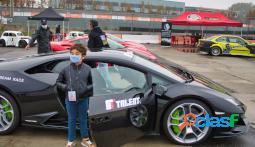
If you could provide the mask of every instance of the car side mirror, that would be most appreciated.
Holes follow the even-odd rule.
[[[167,91],[167,87],[164,86],[159,84],[153,84],[153,90],[155,94],[159,96],[163,96]]]

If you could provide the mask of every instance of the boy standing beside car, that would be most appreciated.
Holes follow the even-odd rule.
[[[91,67],[84,63],[83,62],[86,56],[86,52],[87,52],[86,48],[79,44],[75,44],[77,45],[72,46],[70,50],[70,61],[71,61],[70,65],[63,69],[58,78],[56,84],[59,90],[62,90],[62,92],[65,92],[66,98],[65,97],[66,108],[68,116],[68,142],[66,147],[72,147],[76,144],[74,142],[76,138],[76,119],[78,115],[80,125],[80,132],[82,140],[81,145],[85,147],[90,147],[94,146],[90,140],[89,136],[87,112],[89,107],[89,96],[93,95],[93,90],[91,72]]]

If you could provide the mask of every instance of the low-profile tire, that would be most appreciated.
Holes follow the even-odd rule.
[[[207,105],[200,101],[192,99],[186,99],[177,102],[171,105],[166,111],[163,117],[163,130],[167,138],[174,143],[182,145],[193,145],[198,144],[204,141],[211,135],[212,129],[211,127],[198,128],[197,126],[193,125],[187,125],[182,129],[179,128],[180,124],[183,124],[185,115],[190,113],[190,109],[191,107],[191,111],[196,117],[199,116],[203,117],[207,114],[212,115],[211,111]],[[191,116],[186,120],[194,121],[194,118],[193,120]]]
[[[213,56],[220,56],[222,53],[221,48],[214,46],[216,47],[212,47],[210,50],[209,54]]]
[[[3,40],[0,40],[0,47],[6,47],[6,43],[5,40],[1,39]]]
[[[19,109],[13,97],[4,91],[0,90],[0,135],[5,135],[9,134],[14,131],[19,124],[20,120],[20,114]]]
[[[20,40],[18,46],[21,48],[25,48],[27,46],[27,42],[24,40]]]

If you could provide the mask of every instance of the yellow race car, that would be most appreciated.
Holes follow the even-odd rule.
[[[244,56],[255,57],[255,43],[251,43],[248,41],[240,37],[232,35],[216,35],[218,36],[213,36],[206,39],[200,39],[198,45],[199,51],[208,53],[209,54],[213,56],[218,56],[223,54],[226,55],[239,55]]]

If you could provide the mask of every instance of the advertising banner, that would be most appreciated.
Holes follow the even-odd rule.
[[[164,46],[171,46],[171,39],[172,25],[170,22],[162,22],[161,33],[161,45]]]

